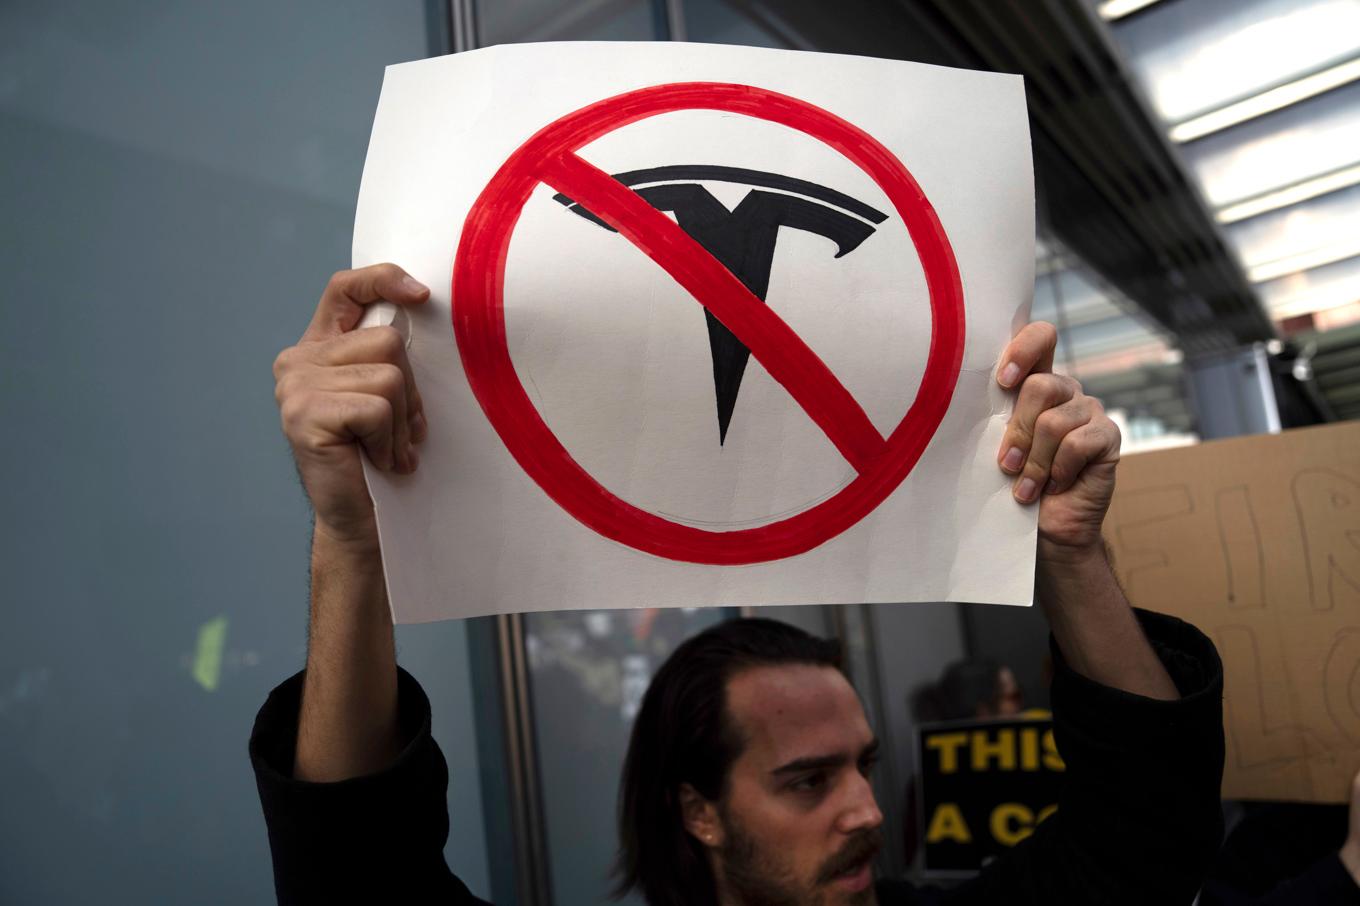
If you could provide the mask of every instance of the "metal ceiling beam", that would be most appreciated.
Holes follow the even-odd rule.
[[[781,22],[801,36],[800,46],[1020,74],[1025,77],[1030,110],[1041,221],[1091,267],[1149,314],[1189,356],[1208,354],[1276,336],[1275,329],[1213,217],[1187,176],[1186,168],[1142,97],[1093,11],[1080,0],[839,0],[833,7],[811,0],[732,0],[733,7],[754,14],[777,12]]]

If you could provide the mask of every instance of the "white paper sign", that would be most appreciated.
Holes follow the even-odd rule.
[[[394,616],[400,622],[549,609],[922,601],[1031,603],[1037,511],[1015,504],[995,458],[1011,403],[993,379],[997,356],[1028,313],[1033,283],[1033,182],[1021,78],[868,58],[694,44],[572,43],[499,47],[387,68],[360,192],[353,248],[354,266],[394,260],[434,290],[429,304],[410,312],[410,356],[431,427],[413,477],[370,471]]]

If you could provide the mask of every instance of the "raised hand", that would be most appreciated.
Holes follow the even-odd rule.
[[[404,473],[414,472],[419,460],[414,446],[425,439],[427,423],[400,332],[391,326],[356,329],[366,306],[378,300],[412,306],[428,300],[429,290],[392,263],[334,273],[324,291],[311,322],[298,343],[280,352],[275,362],[276,396],[283,426],[316,517],[316,531],[336,541],[377,545],[377,537],[372,505],[363,479],[360,451],[379,469]]]
[[[1051,372],[1058,333],[1051,323],[1033,322],[1017,333],[1001,357],[997,380],[1006,389],[1019,389],[1016,405],[997,456],[1001,469],[1014,477],[1013,496],[1024,505],[1039,500],[1039,559],[1049,560],[1083,556],[1102,545],[1100,528],[1115,487],[1115,470],[1119,457],[1121,434],[1095,398],[1086,396],[1077,380]]]

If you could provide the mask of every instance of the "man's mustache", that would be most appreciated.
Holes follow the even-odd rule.
[[[883,836],[881,830],[875,829],[860,832],[853,837],[834,855],[830,858],[819,873],[817,880],[818,884],[830,882],[840,875],[873,858],[883,845]]]

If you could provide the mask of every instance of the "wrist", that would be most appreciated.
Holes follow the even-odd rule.
[[[1035,562],[1045,566],[1054,566],[1060,569],[1088,569],[1092,566],[1099,565],[1108,566],[1110,563],[1103,537],[1098,535],[1093,540],[1078,544],[1064,544],[1048,540],[1040,534],[1038,545],[1035,549]]]
[[[317,517],[313,525],[313,557],[323,557],[328,561],[348,562],[361,569],[375,567],[381,571],[381,549],[375,520],[363,525],[338,528]]]
[[[1040,581],[1050,581],[1068,578],[1078,579],[1111,573],[1111,568],[1105,544],[1102,538],[1097,537],[1096,541],[1081,545],[1065,545],[1039,539],[1036,552],[1036,574]]]
[[[347,624],[356,617],[367,624],[373,614],[381,613],[389,620],[385,584],[385,576],[380,547],[375,533],[372,537],[356,536],[332,533],[326,525],[318,521],[314,527],[311,554],[312,617],[331,622],[338,617]]]
[[[376,645],[379,650],[391,647],[392,621],[382,560],[377,542],[359,538],[336,537],[328,533],[325,526],[318,524],[314,530],[311,556],[310,611],[311,629],[308,650],[309,670],[318,654],[328,652],[342,662],[351,662]]]

